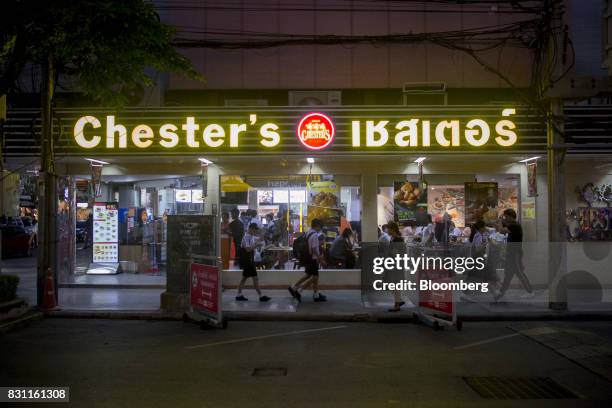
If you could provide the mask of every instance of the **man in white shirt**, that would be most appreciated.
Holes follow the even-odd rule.
[[[317,219],[313,219],[311,223],[311,229],[307,232],[306,236],[308,244],[308,253],[306,257],[299,261],[304,263],[305,271],[305,275],[301,278],[292,286],[288,288],[291,295],[299,301],[301,301],[301,295],[300,291],[312,285],[313,291],[313,300],[316,302],[323,302],[327,300],[326,296],[318,292],[319,264],[326,264],[320,249],[319,234],[323,226],[321,220]]]

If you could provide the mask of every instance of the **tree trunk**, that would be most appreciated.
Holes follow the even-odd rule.
[[[3,146],[4,136],[2,133],[0,140],[0,160],[0,216],[5,215],[4,200],[4,155]],[[0,124],[3,124],[6,119],[6,96],[0,92]],[[0,275],[2,272],[2,232],[0,229]]]
[[[55,276],[55,269],[54,265],[56,241],[55,237],[54,218],[56,200],[55,187],[55,174],[53,156],[52,104],[54,89],[54,78],[55,72],[53,60],[50,55],[42,68],[41,101],[41,169],[39,181],[39,244],[37,280],[37,305],[42,306],[44,286],[47,271],[50,267]]]

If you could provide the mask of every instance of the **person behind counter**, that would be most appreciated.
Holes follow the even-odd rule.
[[[328,256],[330,265],[339,267],[343,269],[353,269],[355,262],[355,257],[352,250],[353,246],[352,240],[353,232],[350,228],[345,228],[342,232],[342,234],[336,237],[329,250]]]
[[[221,223],[220,227],[221,231],[219,231],[223,234],[229,234],[230,215],[227,211],[223,211],[221,215]]]
[[[256,266],[254,262],[254,255],[256,247],[262,244],[262,238],[257,236],[259,229],[258,224],[254,222],[249,225],[247,232],[242,239],[239,251],[240,264],[243,271],[242,278],[239,284],[236,299],[238,301],[249,301],[242,293],[246,282],[248,278],[252,278],[254,287],[259,297],[259,302],[266,302],[271,299],[267,296],[263,295],[260,288],[257,273]]]
[[[264,237],[267,244],[271,244],[276,243],[278,239],[276,231],[277,228],[273,213],[269,213],[265,215],[266,221]]]
[[[240,266],[240,260],[238,255],[240,246],[244,235],[244,226],[240,218],[240,211],[235,207],[231,210],[232,220],[229,224],[229,229],[234,245],[235,252],[237,261],[237,265]]]
[[[388,232],[388,228],[387,224],[383,224],[385,225],[382,225],[378,240],[379,244],[385,245],[391,242],[391,238]]]
[[[485,235],[486,231],[486,223],[482,220],[477,220],[471,228],[471,234],[469,240],[471,244],[472,253],[472,257],[479,257],[483,256],[486,250],[486,246],[487,242]]]
[[[441,221],[436,223],[434,232],[435,236],[437,242],[441,244],[447,244],[450,242],[450,238],[452,234],[455,229],[455,225],[452,220],[452,217],[446,211],[443,216]]]

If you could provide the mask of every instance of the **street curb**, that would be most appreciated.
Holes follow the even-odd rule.
[[[575,321],[612,320],[612,312],[541,312],[525,314],[515,313],[505,313],[500,313],[483,315],[462,315],[461,318],[464,321],[481,321],[485,322],[490,321],[544,321],[548,320],[552,321],[559,320]]]
[[[45,315],[41,312],[32,310],[18,318],[5,323],[0,326],[0,334],[4,335],[5,334],[13,330],[26,326],[32,322],[36,320],[41,320]]]
[[[129,320],[182,320],[183,312],[165,312],[157,310],[135,311],[118,311],[96,310],[54,310],[45,312],[45,316],[51,318],[63,318],[86,319],[106,319]]]
[[[25,299],[19,298],[15,298],[15,299],[8,301],[0,303],[0,313],[6,313],[10,310],[16,308],[26,305],[26,303]]]
[[[290,313],[278,312],[225,312],[224,317],[231,321],[311,321],[334,322],[367,322],[390,323],[406,323],[415,321],[415,313],[409,310],[397,313],[384,312],[352,313],[322,313],[310,314],[295,312]],[[44,313],[46,317],[57,318],[96,319],[142,320],[178,321],[183,319],[183,312],[166,312],[158,310],[138,311],[75,310],[57,310]],[[556,313],[532,313],[528,314],[510,313],[497,313],[493,315],[468,315],[460,316],[464,322],[517,321],[578,320],[582,321],[595,320],[612,320],[612,312],[558,312]]]

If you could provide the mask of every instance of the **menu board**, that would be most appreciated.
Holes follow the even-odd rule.
[[[106,203],[96,202],[93,207],[93,263],[104,262],[114,263],[118,261],[118,203],[114,202],[108,202]]]
[[[187,293],[189,287],[188,282],[188,274],[189,266],[192,262],[207,263],[211,261],[193,258],[194,255],[207,256],[216,256],[216,250],[215,225],[214,216],[208,215],[168,215],[167,220],[167,243],[168,271],[167,290],[171,292],[178,292]]]
[[[195,190],[191,190],[192,194],[192,203],[204,203],[203,190],[201,189],[193,189]]]
[[[191,190],[180,189],[176,189],[175,192],[175,202],[178,203],[191,203],[192,201],[192,195]]]
[[[273,201],[275,204],[288,203],[289,201],[289,195],[288,190],[273,190]]]
[[[432,216],[433,221],[441,221],[444,213],[448,213],[452,218],[453,223],[458,227],[465,227],[465,216],[464,185],[430,185],[428,189],[427,198],[429,212]]]
[[[305,190],[290,190],[289,193],[289,199],[290,203],[294,204],[297,203],[305,203],[306,201],[306,194]]]
[[[271,190],[258,190],[257,193],[258,200],[258,204],[266,205],[274,203],[273,202],[273,191]]]
[[[340,189],[339,185],[332,181],[312,181],[306,184],[309,192],[309,197],[308,205],[331,208],[339,208],[340,204]]]

